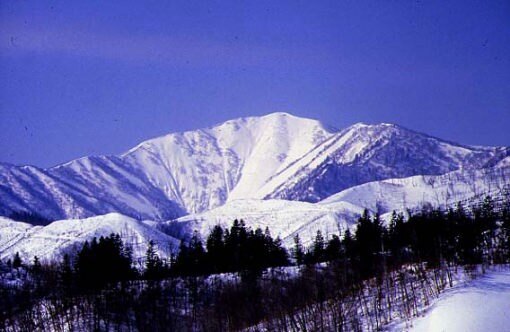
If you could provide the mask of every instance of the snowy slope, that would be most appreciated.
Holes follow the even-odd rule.
[[[0,218],[0,258],[12,257],[17,251],[24,261],[31,261],[36,255],[43,260],[48,260],[61,257],[64,253],[69,252],[81,247],[84,242],[95,237],[108,236],[113,233],[119,233],[124,243],[130,245],[133,250],[133,258],[137,261],[144,257],[148,242],[152,240],[156,243],[159,253],[163,257],[167,257],[178,248],[179,241],[159,231],[143,222],[115,213],[83,219],[65,220],[56,221],[46,226],[32,226],[25,223],[15,222],[6,218]]]
[[[43,227],[39,226],[33,226],[27,223],[14,221],[4,217],[0,217],[0,253],[6,251],[10,248],[18,243],[25,238],[30,237],[32,233]]]
[[[506,161],[509,157],[493,167],[476,170],[460,170],[437,176],[422,175],[398,179],[391,179],[367,183],[344,190],[321,201],[320,205],[328,206],[340,203],[348,202],[354,205],[365,207],[373,211],[378,211],[382,214],[396,210],[402,211],[419,208],[425,205],[430,205],[436,207],[444,207],[451,206],[460,201],[481,200],[487,195],[498,197],[502,196],[504,192],[510,192],[510,166]]]
[[[122,158],[137,169],[143,169],[149,180],[153,185],[163,190],[168,198],[176,202],[188,212],[201,212],[222,205],[229,199],[250,198],[257,197],[258,190],[270,177],[286,167],[332,134],[332,133],[317,121],[295,117],[285,113],[275,113],[261,117],[254,117],[232,120],[211,128],[169,135],[145,142],[123,155]]]
[[[393,210],[404,212],[408,209],[415,210],[420,209],[425,205],[443,208],[456,205],[459,201],[469,201],[480,202],[488,193],[497,199],[510,190],[510,166],[504,161],[496,166],[480,170],[469,170],[456,171],[437,176],[420,176],[371,182],[350,188],[317,203],[312,203],[282,200],[243,200],[231,201],[220,207],[202,213],[189,215],[167,223],[173,235],[180,238],[188,236],[196,229],[204,238],[217,223],[228,228],[234,219],[243,219],[248,227],[268,227],[274,236],[280,236],[287,246],[292,246],[294,234],[298,234],[304,244],[310,243],[319,229],[325,236],[341,233],[353,225],[366,207],[374,214],[377,210],[382,216],[383,220],[387,220]]]
[[[151,221],[140,221],[115,213],[83,219],[56,221],[46,226],[34,226],[0,217],[0,258],[10,257],[19,251],[24,259],[32,259],[35,254],[44,259],[59,257],[65,252],[74,249],[87,239],[117,233],[121,234],[124,241],[131,244],[134,250],[134,256],[139,259],[143,257],[149,240],[156,240],[162,256],[167,257],[171,250],[178,247],[178,238],[187,238],[197,229],[204,239],[217,223],[228,228],[234,219],[243,219],[249,227],[270,228],[273,236],[280,236],[286,246],[291,247],[293,243],[293,237],[298,233],[304,245],[310,244],[318,229],[327,237],[333,234],[338,234],[353,226],[365,207],[369,208],[372,212],[379,211],[385,219],[392,210],[419,209],[425,204],[444,207],[454,205],[457,201],[480,200],[488,193],[497,198],[510,191],[510,164],[506,158],[493,167],[480,170],[470,170],[456,171],[438,176],[416,176],[400,179],[383,180],[360,185],[343,191],[317,203],[280,200],[232,200],[217,208],[201,213],[193,214],[163,223]],[[158,230],[164,224],[165,233]],[[169,232],[173,237],[165,235]]]
[[[424,316],[416,319],[411,325],[403,323],[390,326],[389,331],[405,331],[420,332],[437,331],[460,332],[499,331],[508,331],[510,326],[510,317],[509,313],[510,303],[510,271],[506,270],[500,271],[492,271],[476,280],[460,285],[443,293],[437,301],[426,311]]]
[[[0,214],[8,215],[14,211],[29,211],[53,220],[61,218],[86,217],[118,211],[137,218],[165,218],[172,217],[182,214],[176,204],[168,200],[159,189],[146,184],[146,180],[135,172],[130,173],[122,172],[122,167],[115,157],[90,157],[77,160],[66,166],[60,166],[54,169],[44,170],[31,166],[23,166],[19,167],[0,163]]]
[[[234,119],[210,128],[172,134],[149,140],[118,156],[85,157],[48,169],[0,164],[0,215],[8,216],[14,211],[30,211],[52,220],[58,219],[81,218],[116,212],[138,219],[166,220],[210,210],[232,201],[243,199],[278,199],[317,202],[341,191],[367,182],[418,175],[438,175],[461,169],[477,169],[495,164],[510,154],[510,148],[468,147],[443,141],[393,125],[385,124],[373,125],[357,124],[340,131],[325,126],[315,120],[300,118],[284,113],[274,113],[266,116]]]

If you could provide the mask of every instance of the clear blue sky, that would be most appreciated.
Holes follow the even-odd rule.
[[[238,1],[16,1],[2,0],[0,4],[0,161],[48,167],[83,155],[120,153],[146,139],[167,133],[209,126],[231,118],[285,111],[299,116],[315,118],[339,128],[358,122],[390,122],[460,143],[482,145],[510,145],[510,0],[454,1]]]

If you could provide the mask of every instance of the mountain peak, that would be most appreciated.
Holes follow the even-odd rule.
[[[263,116],[264,117],[298,117],[293,115],[287,112],[283,112],[279,111],[280,112],[275,112],[269,113]]]
[[[273,112],[264,115],[244,117],[226,121],[223,123],[236,122],[244,122],[248,121],[252,122],[263,121],[268,121],[276,123],[291,123],[291,122],[304,124],[305,123],[313,124],[320,127],[325,128],[332,128],[331,126],[325,125],[320,121],[316,119],[304,117],[297,116],[293,114],[286,112]],[[222,126],[220,124],[216,126]]]

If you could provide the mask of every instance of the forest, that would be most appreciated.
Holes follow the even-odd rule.
[[[29,262],[22,261],[19,255],[0,261],[0,330],[15,331],[75,330],[104,331],[376,331],[395,319],[409,320],[433,299],[460,278],[473,278],[487,269],[510,263],[510,199],[495,201],[487,196],[480,204],[459,204],[445,211],[425,205],[420,211],[393,214],[385,223],[378,214],[371,214],[366,210],[353,227],[328,238],[319,231],[308,248],[303,246],[298,235],[294,236],[294,246],[288,250],[283,247],[280,239],[272,236],[269,229],[250,229],[240,220],[234,220],[230,228],[215,227],[205,240],[195,232],[189,241],[181,243],[178,253],[168,259],[159,258],[154,242],[149,242],[143,270],[135,269],[130,246],[116,234],[86,242],[77,252],[66,255],[59,261],[41,263],[36,256]]]

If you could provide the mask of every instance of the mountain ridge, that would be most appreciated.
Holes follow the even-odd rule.
[[[393,124],[371,124],[357,123],[341,130],[323,124],[317,120],[302,118],[283,112],[278,112],[259,117],[247,117],[230,120],[206,128],[167,134],[147,140],[119,155],[83,157],[46,169],[29,166],[18,166],[0,163],[0,214],[5,215],[19,211],[35,212],[49,219],[81,218],[113,212],[117,212],[139,219],[167,220],[191,213],[201,213],[237,199],[279,199],[316,202],[350,187],[373,181],[427,174],[438,175],[461,169],[478,169],[498,162],[510,154],[509,147],[477,147],[452,143]]]

